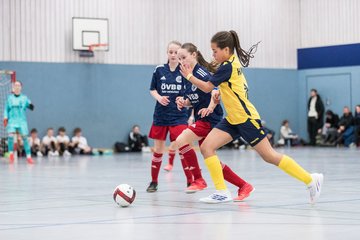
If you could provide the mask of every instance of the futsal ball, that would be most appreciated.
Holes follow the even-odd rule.
[[[136,193],[136,192],[130,185],[126,184],[119,184],[115,189],[113,194],[113,198],[115,202],[116,203],[120,206],[123,207],[127,207],[131,204],[132,204],[135,199]]]

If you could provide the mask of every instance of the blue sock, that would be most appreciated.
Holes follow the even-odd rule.
[[[26,136],[23,136],[22,138],[23,140],[25,152],[27,157],[30,157],[31,155],[30,146],[28,140]]]
[[[8,139],[8,150],[9,152],[13,152],[14,148],[14,137],[13,136],[9,136]]]

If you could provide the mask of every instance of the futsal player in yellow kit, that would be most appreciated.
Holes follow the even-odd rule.
[[[276,152],[271,146],[261,125],[261,121],[260,116],[254,106],[248,99],[248,87],[247,82],[242,71],[242,67],[247,67],[252,56],[251,51],[247,52],[240,47],[239,39],[235,31],[223,31],[215,34],[211,40],[211,46],[215,61],[221,65],[209,81],[205,82],[194,77],[192,73],[193,69],[189,66],[181,66],[181,72],[184,77],[204,92],[211,92],[215,87],[219,86],[221,98],[223,102],[226,113],[226,117],[213,128],[206,138],[201,146],[201,151],[210,174],[216,188],[216,192],[207,197],[200,199],[200,201],[208,203],[219,203],[232,201],[232,197],[225,183],[219,158],[216,153],[216,150],[231,141],[240,137],[249,143],[266,162],[273,164],[300,181],[307,185],[310,192],[310,202],[315,203],[320,195],[324,175],[316,173],[310,174],[299,165],[289,156]],[[219,99],[219,95],[214,95],[214,99]]]

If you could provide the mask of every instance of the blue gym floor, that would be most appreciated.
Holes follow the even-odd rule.
[[[292,156],[304,167],[311,172],[323,172],[325,177],[321,198],[314,207],[309,204],[309,194],[304,185],[273,166],[262,161],[253,150],[219,150],[220,159],[255,186],[256,190],[245,202],[214,205],[199,203],[198,199],[212,193],[214,189],[199,152],[198,157],[209,186],[207,190],[193,194],[183,193],[186,185],[178,155],[175,161],[174,171],[168,173],[161,169],[159,180],[159,190],[155,193],[147,193],[145,190],[150,180],[150,153],[133,153],[110,156],[74,156],[70,158],[38,158],[34,166],[27,165],[24,159],[20,159],[13,165],[9,165],[5,159],[0,159],[0,240],[34,239],[38,240],[111,239],[198,239],[258,239],[275,240],[283,239],[300,240],[360,239],[360,150],[329,148],[287,148],[279,150]],[[135,188],[137,195],[134,204],[127,208],[120,208],[113,202],[112,195],[113,189],[120,183],[127,183]],[[234,196],[238,190],[228,183]],[[167,161],[166,156],[162,168]]]

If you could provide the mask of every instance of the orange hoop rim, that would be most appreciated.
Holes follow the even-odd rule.
[[[109,45],[107,44],[93,44],[89,45],[89,51],[93,52],[94,50],[95,49],[99,47],[104,47]]]

